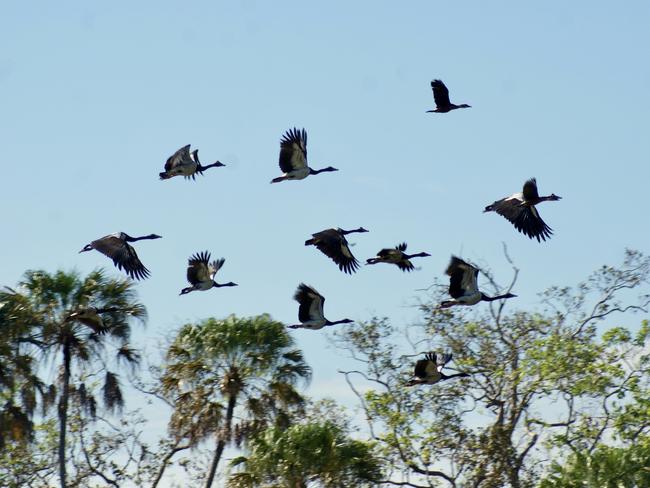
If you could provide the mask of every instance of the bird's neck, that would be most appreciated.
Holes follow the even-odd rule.
[[[422,253],[410,254],[405,254],[405,256],[408,260],[409,259],[416,257],[427,257],[428,255],[427,253],[421,252]]]

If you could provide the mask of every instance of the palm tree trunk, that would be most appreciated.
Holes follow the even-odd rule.
[[[220,435],[216,450],[212,461],[206,482],[205,488],[211,488],[216,473],[217,467],[225,447],[227,439],[229,441],[236,400],[236,395],[230,395],[228,401],[225,423],[225,435]]]
[[[58,407],[59,427],[59,444],[58,448],[59,468],[59,472],[61,488],[66,488],[66,458],[65,454],[67,421],[67,414],[69,394],[70,369],[71,359],[70,344],[66,341],[63,347],[63,372],[62,389]]]

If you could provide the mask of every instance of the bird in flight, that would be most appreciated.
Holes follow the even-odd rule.
[[[508,220],[514,225],[517,230],[532,239],[536,238],[538,242],[544,241],[553,234],[552,230],[542,219],[536,207],[537,204],[546,201],[556,201],[562,198],[554,194],[547,196],[539,196],[535,177],[524,182],[523,190],[508,197],[496,201],[492,204],[485,207],[484,212],[494,211]]]
[[[279,165],[281,170],[284,174],[271,180],[271,183],[277,183],[286,180],[301,180],[310,175],[316,175],[323,172],[329,172],[338,171],[338,169],[331,166],[316,170],[309,167],[307,161],[307,134],[304,129],[300,130],[294,128],[287,131],[283,136],[281,140],[281,146],[279,158]]]
[[[433,80],[431,83],[436,109],[427,111],[427,113],[446,113],[453,110],[463,108],[471,108],[471,106],[467,104],[456,105],[450,102],[449,92],[444,83],[440,80]]]
[[[118,269],[123,270],[133,279],[141,280],[147,278],[150,274],[149,270],[144,266],[138,257],[136,251],[129,243],[141,240],[162,238],[161,236],[154,234],[138,237],[132,237],[123,232],[118,232],[93,241],[85,246],[80,252],[86,252],[94,249],[112,259],[114,264]]]

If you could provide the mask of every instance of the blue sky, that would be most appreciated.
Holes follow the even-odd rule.
[[[147,328],[135,334],[136,345],[155,352],[157,343],[184,322],[212,316],[268,314],[289,324],[297,320],[297,305],[291,297],[299,281],[308,282],[327,297],[326,316],[362,320],[376,314],[406,325],[419,317],[413,305],[436,276],[441,277],[451,252],[489,267],[503,284],[512,276],[501,251],[504,242],[521,271],[515,307],[535,307],[538,292],[553,284],[575,284],[602,263],[619,264],[625,247],[647,250],[649,234],[646,221],[649,143],[647,115],[650,111],[649,4],[645,2],[430,2],[196,2],[13,2],[2,6],[3,29],[0,33],[0,132],[3,142],[2,198],[4,213],[2,284],[13,285],[27,268],[76,269],[84,273],[101,266],[113,271],[110,261],[98,253],[76,254],[89,241],[118,230],[134,235],[159,233],[164,239],[137,243],[138,254],[153,275],[137,288],[151,315]],[[366,227],[371,233],[352,235],[353,251],[361,261],[383,248],[407,240],[410,251],[428,251],[433,257],[420,260],[421,271],[405,274],[390,266],[369,267],[350,277],[304,242],[314,231],[335,227]],[[531,176],[537,177],[541,194],[556,193],[564,200],[540,205],[540,213],[556,233],[548,243],[529,241],[498,215],[481,213],[485,205],[516,191]],[[280,135],[291,126],[307,128],[309,160],[314,167],[333,165],[341,170],[300,181],[269,185],[280,172],[277,164]],[[188,255],[206,249],[227,260],[219,278],[241,286],[180,297]],[[315,372],[309,394],[331,393],[341,361],[325,345],[327,332],[296,331],[295,335]],[[167,157],[188,142],[198,149],[204,164],[220,159],[228,167],[210,170],[195,181],[157,179]],[[445,114],[424,114],[434,106],[428,82],[435,77],[445,80],[456,103],[470,103],[473,108]]]

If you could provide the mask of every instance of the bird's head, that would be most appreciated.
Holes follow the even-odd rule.
[[[466,104],[462,104],[457,107],[461,108],[471,108],[471,105]]]
[[[554,194],[551,194],[548,199],[548,200],[552,201],[556,201],[561,199],[563,197],[558,196]]]
[[[508,299],[506,298],[513,298],[517,297],[517,295],[510,293],[508,293],[504,295],[500,298]]]
[[[179,294],[179,295],[183,295],[188,293],[193,290],[191,289],[193,288],[189,287],[187,288],[183,288]]]
[[[334,172],[332,171],[339,171],[338,169],[330,166],[324,168],[320,171]]]
[[[80,253],[93,250],[94,249],[91,244],[88,244],[78,252]]]
[[[420,253],[420,256],[423,257],[428,257],[432,256],[430,254],[426,252],[424,252]]]
[[[348,319],[347,318],[342,320],[341,319],[341,323],[354,323],[354,320]]]
[[[162,236],[155,234],[151,234],[148,236],[146,236],[150,239],[155,239],[162,238]]]

